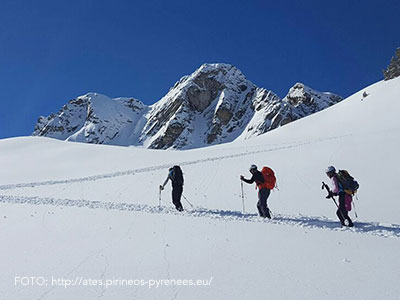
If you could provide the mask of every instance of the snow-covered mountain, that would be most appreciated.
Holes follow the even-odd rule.
[[[341,299],[364,300],[396,300],[400,294],[400,230],[397,180],[400,176],[399,162],[400,133],[399,110],[400,78],[379,82],[363,89],[336,105],[256,137],[213,146],[181,151],[156,151],[149,149],[65,142],[49,138],[23,137],[0,140],[0,222],[1,258],[0,287],[2,299],[108,299],[112,300],[123,299],[223,299],[336,300]],[[361,185],[350,215],[355,222],[355,228],[341,228],[336,215],[336,206],[321,188],[321,181],[330,182],[324,171],[329,165],[348,170]],[[276,173],[279,190],[272,191],[267,203],[274,217],[270,220],[263,220],[257,216],[257,192],[252,185],[245,184],[243,199],[238,175],[250,176],[248,169],[250,164],[270,166]],[[158,187],[166,178],[169,166],[181,164],[185,179],[183,204],[186,211],[177,213],[171,202],[170,183],[160,195]],[[183,285],[182,280],[202,280],[209,285]],[[21,285],[20,276],[39,278],[31,284]],[[133,280],[135,285],[122,284],[121,280]]]
[[[229,64],[204,64],[192,74],[181,78],[162,99],[149,107],[134,98],[118,98],[112,99],[100,94],[91,93],[70,101],[56,114],[45,117],[40,117],[35,127],[33,135],[50,137],[65,140],[92,143],[120,145],[142,145],[148,148],[161,149],[176,148],[181,149],[198,147],[229,142],[238,139],[245,139],[256,136],[324,109],[341,101],[341,97],[331,93],[318,92],[300,83],[295,84],[284,99],[280,99],[274,92],[258,87],[246,79],[240,70]]]
[[[119,98],[111,99],[103,95],[95,93],[90,93],[72,100],[67,104],[62,107],[58,114],[52,114],[47,117],[40,117],[35,127],[33,135],[46,136],[63,140],[100,144],[131,145],[130,141],[136,140],[140,137],[141,130],[145,121],[144,114],[148,111],[148,107],[138,100],[131,98]]]
[[[287,124],[291,122],[302,118],[327,108],[343,100],[340,96],[327,92],[322,93],[314,90],[301,83],[296,83],[289,91],[287,95],[281,100],[276,95],[273,99],[269,99],[270,92],[263,89],[257,89],[257,94],[254,100],[255,104],[255,109],[253,117],[251,118],[241,136],[245,139],[262,134],[271,130]]]

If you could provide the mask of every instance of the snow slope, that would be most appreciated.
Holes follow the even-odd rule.
[[[400,82],[399,78],[371,85],[334,106],[253,139],[186,151],[166,151],[70,143],[45,138],[27,137],[0,140],[0,237],[5,243],[1,250],[0,290],[4,299],[351,299],[398,299],[400,234],[399,205],[395,180],[400,177],[398,151],[400,143],[398,114],[399,108]],[[335,217],[335,206],[321,189],[321,180],[328,181],[323,169],[330,164],[349,170],[361,184],[355,206],[359,216],[354,229],[341,229]],[[55,284],[22,286],[14,283],[15,276],[41,276],[45,278],[140,279],[211,279],[210,286],[110,286],[71,286],[66,288]],[[256,216],[256,192],[253,186],[245,185],[245,214],[242,214],[239,174],[249,177],[248,166],[252,163],[271,166],[277,173],[279,191],[273,191],[268,202],[274,217],[270,222]],[[168,167],[176,163],[181,164],[185,177],[184,194],[194,207],[182,200],[187,212],[177,213],[170,207],[170,185],[162,195],[162,207],[158,207],[158,186],[165,178]],[[370,95],[363,99],[364,90]]]

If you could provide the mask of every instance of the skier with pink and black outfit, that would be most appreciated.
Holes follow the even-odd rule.
[[[349,221],[347,226],[352,227],[355,225],[354,224],[348,215],[348,211],[351,211],[352,196],[345,192],[343,187],[337,176],[336,170],[333,166],[329,166],[326,170],[327,175],[332,181],[333,188],[327,198],[332,198],[330,197],[339,195],[339,207],[336,213],[342,225],[346,227],[345,220]]]

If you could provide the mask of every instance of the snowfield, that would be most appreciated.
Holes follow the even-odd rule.
[[[2,241],[0,283],[1,299],[299,299],[400,299],[400,263],[400,205],[398,193],[400,131],[400,78],[369,86],[330,108],[249,140],[185,151],[161,150],[73,143],[40,137],[23,137],[0,140],[0,237]],[[354,228],[341,228],[335,214],[336,207],[321,188],[321,181],[331,184],[323,171],[329,164],[347,170],[359,181],[360,187],[355,205],[358,216]],[[239,174],[249,178],[248,167],[254,163],[260,167],[267,164],[276,172],[279,189],[272,192],[268,202],[273,215],[273,220],[261,220],[256,213],[257,193],[253,185],[245,185],[245,214],[242,210]],[[186,211],[180,214],[172,207],[169,184],[162,194],[161,208],[159,204],[158,186],[166,179],[168,167],[180,163],[185,177],[184,195],[191,204],[182,199]],[[349,216],[355,220],[354,209]],[[362,97],[365,90],[369,95]]]

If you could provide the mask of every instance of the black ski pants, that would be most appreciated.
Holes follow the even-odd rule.
[[[259,200],[257,204],[257,208],[261,217],[267,218],[271,218],[268,206],[267,205],[267,200],[270,194],[270,190],[266,188],[263,188],[259,190],[258,194],[258,198]]]
[[[172,202],[175,206],[178,211],[182,211],[183,209],[182,203],[181,202],[181,198],[183,190],[183,186],[181,185],[173,185],[172,188]]]

